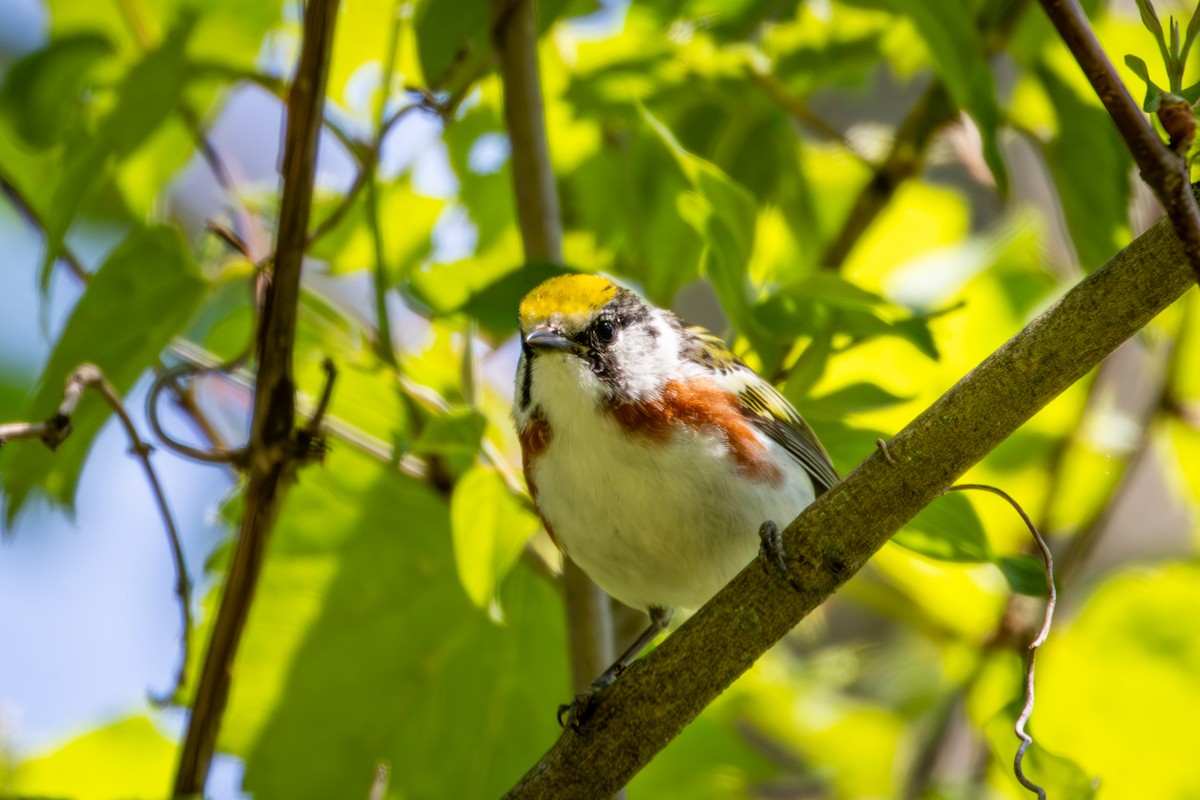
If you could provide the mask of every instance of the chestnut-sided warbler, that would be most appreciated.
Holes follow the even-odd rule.
[[[522,348],[516,379],[514,410],[528,486],[551,538],[602,588],[621,602],[650,613],[652,626],[594,687],[606,683],[667,625],[673,608],[697,609],[753,558],[760,547],[760,527],[769,520],[787,523],[838,479],[827,453],[795,409],[771,384],[734,356],[720,339],[598,275],[565,275],[546,281],[523,298],[518,311]]]

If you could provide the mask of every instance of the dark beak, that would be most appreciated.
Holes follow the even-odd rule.
[[[564,350],[574,348],[574,343],[553,330],[545,328],[537,328],[525,336],[524,343],[529,347],[536,349],[547,349]]]

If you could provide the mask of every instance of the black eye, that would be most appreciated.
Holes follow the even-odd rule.
[[[599,320],[594,327],[594,334],[597,342],[606,345],[612,343],[615,338],[615,329],[613,323],[607,320]]]

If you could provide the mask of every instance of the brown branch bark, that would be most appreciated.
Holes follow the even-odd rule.
[[[1083,11],[1076,0],[1040,0],[1042,7],[1085,74],[1127,145],[1140,171],[1141,177],[1152,189],[1162,204],[1183,246],[1184,253],[1195,274],[1200,278],[1200,211],[1190,187],[1188,162],[1161,139],[1128,91],[1101,47]]]
[[[244,509],[222,599],[208,647],[188,726],[173,791],[175,797],[202,794],[229,691],[233,665],[265,555],[267,541],[302,455],[295,451],[295,388],[292,363],[302,261],[304,256],[336,12],[338,0],[309,0],[305,8],[303,42],[288,104],[283,165],[283,187],[274,271],[266,290],[257,339],[258,368],[247,457],[247,480]]]
[[[493,41],[498,57],[504,89],[504,111],[511,142],[513,175],[518,219],[526,259],[562,262],[562,228],[557,188],[549,157],[537,53],[536,13],[532,0],[493,0]],[[573,685],[576,691],[582,691],[615,660],[609,598],[575,565],[564,557],[563,582],[566,598]]]
[[[579,798],[604,796],[624,784],[760,656],[858,570],[908,520],[1021,425],[1180,296],[1194,283],[1185,255],[1165,221],[1142,235],[966,376],[887,444],[893,463],[877,452],[795,519],[783,534],[789,567],[804,591],[787,591],[755,561],[643,661],[637,662],[598,698],[595,710],[580,731],[566,730],[552,748],[508,793],[508,798]]]

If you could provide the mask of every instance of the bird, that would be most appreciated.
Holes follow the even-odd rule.
[[[521,349],[516,373],[512,413],[519,440],[526,483],[545,528],[556,546],[612,597],[649,615],[651,624],[624,654],[568,707],[572,726],[580,721],[592,695],[613,681],[669,624],[675,609],[696,610],[761,552],[775,565],[785,570],[776,520],[789,521],[838,481],[837,471],[812,429],[776,387],[736,357],[719,337],[655,305],[603,275],[578,273],[554,276],[528,292],[517,307]]]

